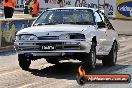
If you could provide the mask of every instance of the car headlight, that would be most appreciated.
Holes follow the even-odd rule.
[[[20,37],[16,36],[16,40],[37,40],[38,38],[34,35],[21,35],[19,36]]]
[[[59,36],[59,39],[85,39],[85,35],[83,34],[78,33],[75,33],[71,34],[63,34]]]
[[[17,34],[15,40],[19,40],[19,36]]]
[[[59,36],[59,39],[70,39],[70,35],[68,34],[63,34]]]
[[[76,33],[75,34],[71,34],[70,37],[70,39],[85,39],[85,35],[84,34]]]

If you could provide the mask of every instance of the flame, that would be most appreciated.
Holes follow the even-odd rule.
[[[86,74],[85,70],[81,67],[83,66],[79,66],[79,74],[80,76],[84,76]]]

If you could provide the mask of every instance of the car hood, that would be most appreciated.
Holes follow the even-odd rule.
[[[25,34],[32,34],[38,36],[50,36],[48,35],[53,36],[51,35],[56,36],[61,34],[72,33],[82,33],[84,30],[93,28],[93,25],[88,25],[90,26],[86,25],[69,25],[61,24],[59,25],[50,25],[38,26],[34,26],[27,28],[21,29],[23,30],[18,31],[16,35]]]

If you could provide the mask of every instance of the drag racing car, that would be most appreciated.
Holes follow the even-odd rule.
[[[18,52],[18,59],[20,67],[24,70],[28,70],[32,60],[35,60],[43,58],[49,63],[54,64],[58,64],[60,60],[65,60],[72,59],[79,60],[83,62],[85,67],[87,67],[91,70],[95,68],[96,64],[96,59],[102,60],[102,64],[105,66],[113,66],[116,64],[117,58],[117,53],[119,44],[118,35],[116,31],[108,19],[104,14],[102,11],[96,9],[84,7],[66,7],[62,8],[54,8],[45,10],[42,14],[38,16],[31,26],[32,27],[25,28],[17,32],[16,37],[16,39],[14,43],[16,51]]]

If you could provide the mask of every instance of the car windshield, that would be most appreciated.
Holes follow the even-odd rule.
[[[81,9],[71,10],[73,9],[62,9],[64,10],[60,9],[56,9],[58,10],[48,10],[42,13],[38,19],[37,19],[33,25],[33,26],[44,25],[49,25],[64,24],[70,24],[85,25],[94,25],[94,18],[92,10],[84,9],[83,10]]]

